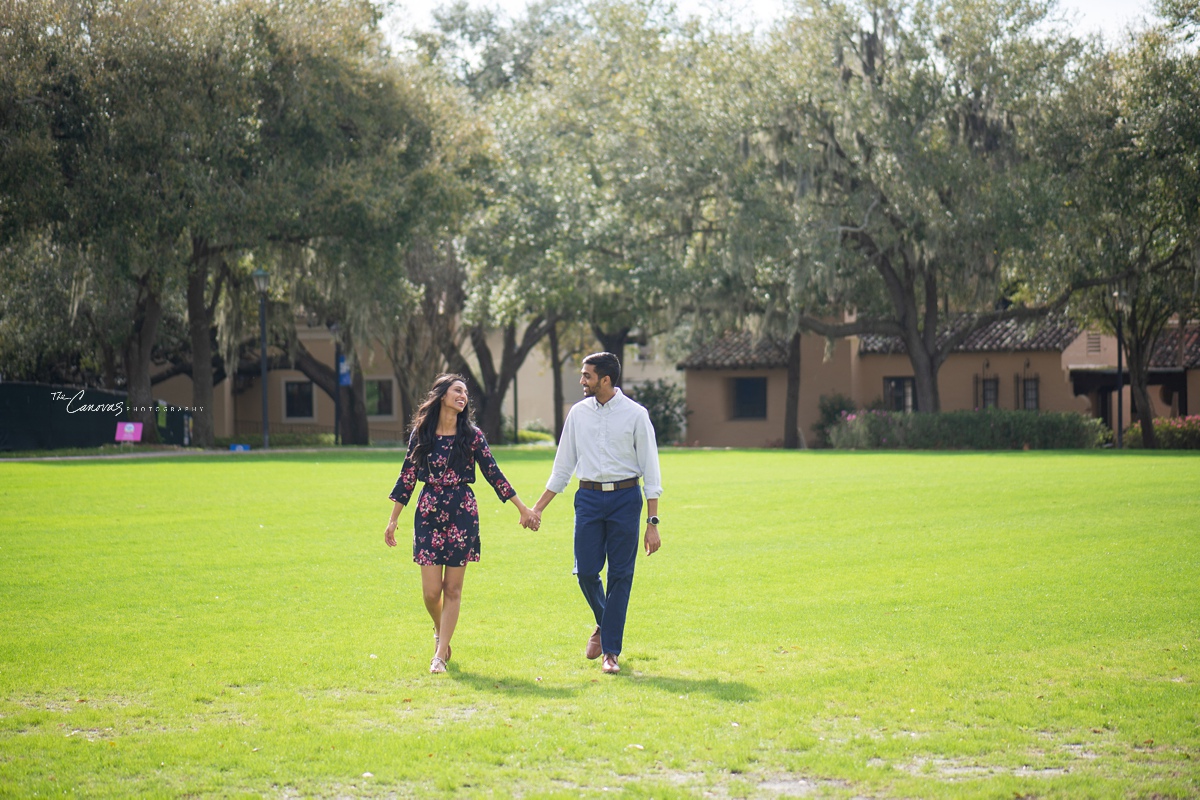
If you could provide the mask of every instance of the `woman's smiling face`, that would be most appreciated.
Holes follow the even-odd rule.
[[[461,381],[454,381],[444,395],[442,401],[442,406],[456,414],[460,413],[467,407],[468,399],[468,393],[466,385]]]

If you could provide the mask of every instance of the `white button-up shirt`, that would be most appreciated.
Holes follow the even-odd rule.
[[[658,498],[662,492],[655,433],[647,410],[616,388],[614,396],[602,406],[594,397],[586,398],[572,407],[565,420],[551,476],[545,488],[557,494],[565,490],[573,473],[582,480],[600,482],[615,482],[637,477],[643,478],[645,498],[650,499]]]

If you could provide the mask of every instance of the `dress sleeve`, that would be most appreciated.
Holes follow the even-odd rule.
[[[415,433],[410,439],[408,450],[399,476],[389,498],[402,505],[407,505],[414,490],[417,478],[417,469],[413,458],[417,440]]]
[[[514,497],[516,493],[501,471],[491,452],[485,437],[481,431],[477,431],[474,444],[474,451],[476,463],[484,478],[494,489],[502,502]]]

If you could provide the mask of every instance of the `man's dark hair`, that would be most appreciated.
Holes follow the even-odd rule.
[[[620,380],[621,368],[620,362],[615,354],[608,352],[599,352],[586,356],[583,360],[583,365],[592,365],[598,377],[602,378],[608,375],[613,386],[617,386]]]

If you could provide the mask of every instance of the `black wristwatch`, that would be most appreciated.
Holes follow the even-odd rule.
[[[651,515],[647,520],[647,525],[658,526],[660,522],[660,518],[656,515]]]

